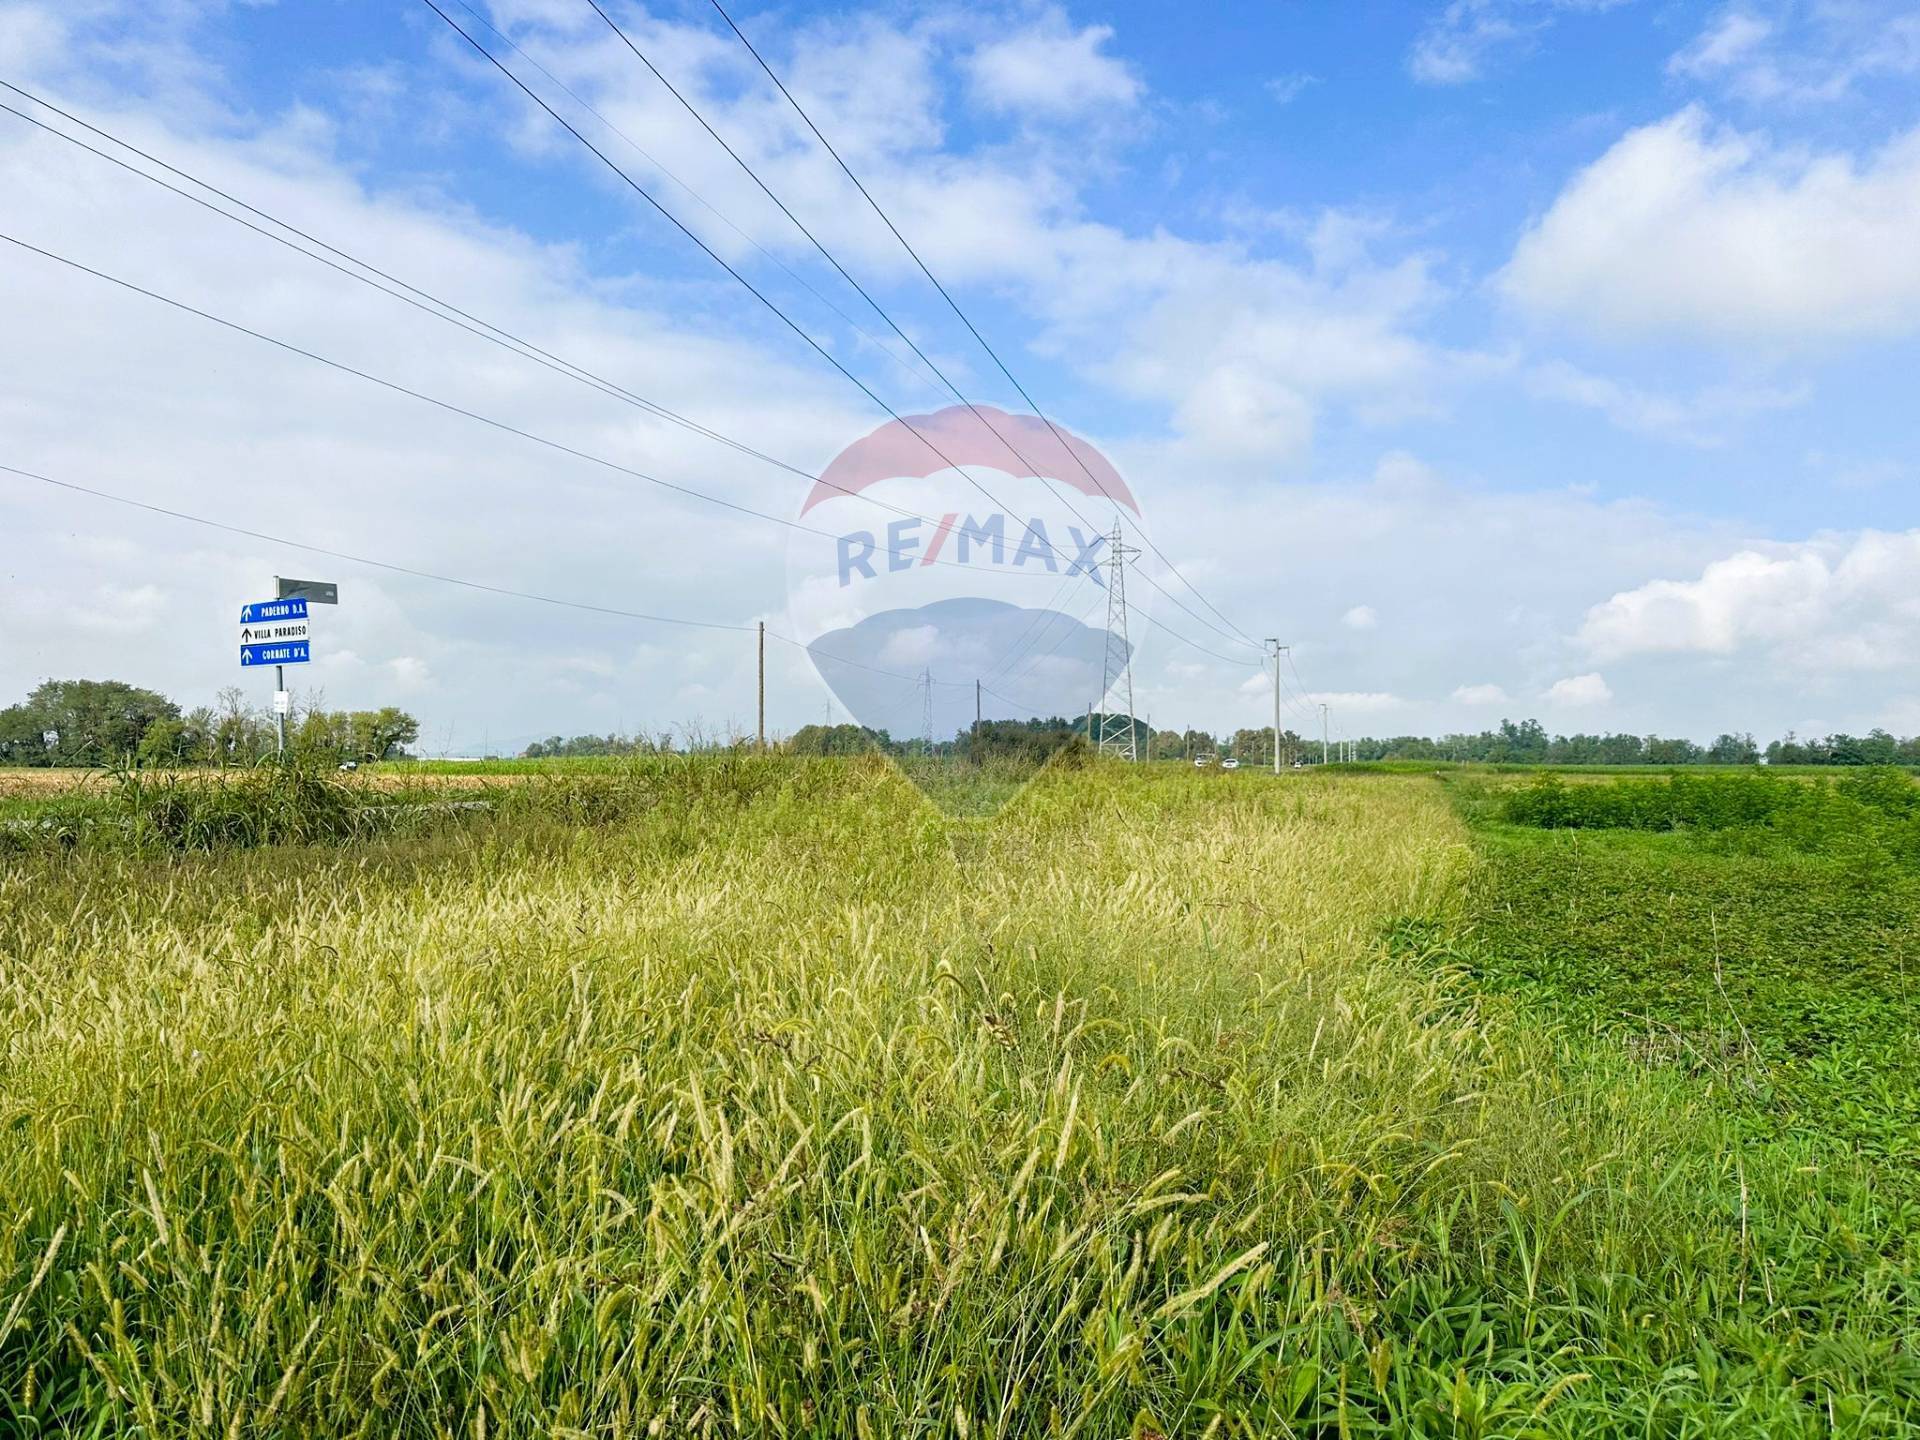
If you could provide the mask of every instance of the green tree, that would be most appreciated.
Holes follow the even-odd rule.
[[[1677,765],[1698,763],[1704,756],[1700,746],[1684,738],[1673,739],[1649,735],[1645,742],[1645,754],[1648,764]]]
[[[1215,737],[1209,733],[1195,729],[1187,729],[1181,737],[1182,754],[1187,758],[1212,757],[1218,753],[1220,747]]]
[[[162,718],[154,721],[146,730],[135,753],[137,762],[142,766],[163,767],[179,764],[186,758],[187,744],[187,725],[183,719]]]
[[[1185,747],[1185,738],[1181,733],[1169,730],[1155,732],[1149,743],[1149,758],[1155,760],[1179,760],[1184,757]]]
[[[1723,733],[1714,740],[1707,750],[1707,757],[1711,762],[1721,764],[1754,764],[1759,760],[1760,754],[1751,733]]]
[[[812,756],[853,755],[876,749],[887,750],[893,745],[887,732],[851,724],[824,725],[810,724],[802,727],[789,738],[784,747],[792,754]]]
[[[375,711],[351,712],[348,719],[354,758],[370,760],[397,758],[404,753],[405,747],[418,739],[419,721],[397,707],[387,706]]]
[[[1274,730],[1270,726],[1259,728],[1243,728],[1235,732],[1231,742],[1231,754],[1243,763],[1250,764],[1271,765],[1273,760]]]
[[[48,743],[38,717],[24,704],[17,704],[0,711],[0,764],[15,766],[45,766],[52,763]]]
[[[99,765],[136,754],[147,731],[158,720],[179,720],[179,707],[159,693],[117,681],[47,680],[37,687],[22,704],[9,708],[0,719],[0,747],[9,763],[39,765]]]
[[[218,693],[208,749],[210,759],[219,764],[250,765],[271,752],[276,742],[275,729],[271,718],[248,703],[246,692],[237,686],[227,686]]]

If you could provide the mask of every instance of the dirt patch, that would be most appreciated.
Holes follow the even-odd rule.
[[[23,768],[19,769],[0,769],[0,798],[31,797],[57,794],[77,788],[105,772],[82,769]]]

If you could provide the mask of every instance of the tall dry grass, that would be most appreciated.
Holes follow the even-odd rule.
[[[1587,1434],[1631,1402],[1663,1416],[1662,1373],[1698,1343],[1702,1297],[1773,1284],[1732,1215],[1701,1216],[1716,1157],[1686,1140],[1692,1119],[1623,1073],[1571,1071],[1548,1036],[1481,1017],[1449,974],[1388,962],[1379,939],[1391,917],[1449,915],[1471,854],[1442,800],[1423,782],[1141,774],[1106,766],[1044,776],[994,819],[948,819],[880,762],[748,763],[749,783],[687,782],[621,825],[563,829],[534,815],[417,840],[164,861],[109,854],[23,860],[0,885],[0,1418],[119,1435],[1263,1435],[1324,1433]]]

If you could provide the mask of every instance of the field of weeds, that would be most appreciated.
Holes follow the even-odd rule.
[[[1819,779],[1780,779],[1761,773],[1566,786],[1546,775],[1464,807],[1478,818],[1483,858],[1471,887],[1471,923],[1457,953],[1483,987],[1518,996],[1539,1012],[1685,1070],[1716,1089],[1748,1138],[1795,1146],[1808,1167],[1868,1159],[1878,1185],[1920,1197],[1920,853],[1920,785],[1899,769],[1863,769]]]
[[[729,758],[566,784],[473,823],[296,844],[30,847],[0,866],[0,1431],[145,1436],[1077,1436],[1905,1434],[1920,1415],[1912,1210],[1841,1154],[1807,1174],[1795,1149],[1751,1145],[1711,1085],[1481,993],[1440,939],[1465,933],[1483,863],[1440,785],[1397,776],[1235,777],[1088,765],[968,804],[963,773],[933,803],[885,762]]]

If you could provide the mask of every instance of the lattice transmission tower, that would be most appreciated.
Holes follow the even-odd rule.
[[[1125,562],[1142,552],[1136,547],[1124,543],[1120,524],[1117,519],[1109,539],[1108,611],[1102,706],[1096,744],[1099,753],[1117,755],[1130,761],[1140,760],[1131,676],[1131,654],[1125,586]],[[1124,714],[1115,713],[1115,702],[1124,703]]]
[[[921,684],[923,695],[923,709],[922,724],[924,752],[927,756],[932,756],[934,747],[933,702],[933,679],[929,667],[925,667],[921,679]]]

